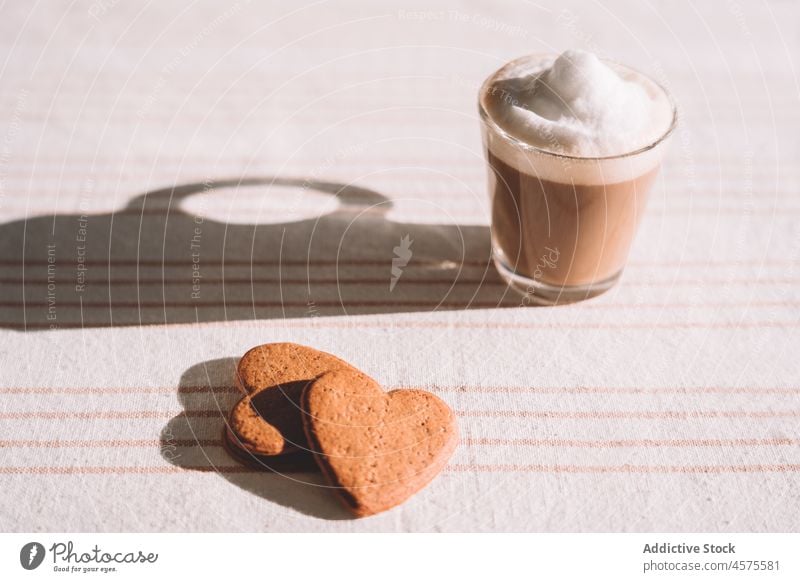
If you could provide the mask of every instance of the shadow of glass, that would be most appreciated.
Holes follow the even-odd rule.
[[[125,209],[109,214],[39,216],[0,225],[1,270],[6,273],[0,285],[0,327],[23,330],[205,322],[519,306],[519,299],[509,290],[491,265],[490,237],[487,226],[401,223],[386,219],[392,202],[375,191],[350,185],[286,178],[242,178],[177,186],[138,195]],[[209,217],[227,213],[224,209],[198,214],[187,213],[183,204],[195,195],[234,207],[242,197],[252,201],[252,224],[222,222]],[[281,223],[292,212],[292,195],[313,192],[336,199],[336,208],[311,218]]]

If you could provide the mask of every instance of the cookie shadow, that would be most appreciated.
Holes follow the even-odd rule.
[[[352,515],[339,503],[330,487],[326,484],[312,457],[307,454],[295,454],[272,458],[257,456],[233,449],[226,442],[227,414],[243,394],[233,381],[238,358],[230,357],[199,362],[182,373],[177,393],[182,412],[170,419],[162,429],[159,440],[161,456],[171,465],[187,471],[215,473],[233,485],[268,501],[313,517],[329,520],[353,519]]]

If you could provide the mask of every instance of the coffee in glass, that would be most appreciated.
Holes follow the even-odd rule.
[[[494,261],[502,277],[521,294],[525,303],[546,304],[567,303],[592,297],[612,287],[620,278],[651,187],[657,176],[667,140],[678,120],[672,99],[661,86],[640,73],[581,51],[568,51],[560,55],[531,55],[512,61],[493,74],[482,86],[479,101],[484,145],[489,166],[489,188],[491,199],[491,229]]]

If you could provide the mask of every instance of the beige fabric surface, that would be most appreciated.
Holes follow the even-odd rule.
[[[341,2],[127,3],[101,0],[91,3],[17,3],[3,8],[0,62],[0,528],[12,531],[796,531],[800,522],[800,202],[800,117],[797,58],[800,53],[800,9],[792,2],[452,2],[440,4]],[[478,84],[502,63],[521,54],[581,47],[646,70],[670,88],[681,108],[681,121],[620,286],[579,306],[522,309],[489,264],[488,209],[476,106]],[[329,351],[355,364],[388,387],[418,387],[437,393],[458,413],[462,442],[447,468],[430,487],[401,507],[372,519],[348,520],[315,474],[278,475],[243,470],[219,445],[224,416],[238,397],[231,381],[232,364],[248,347],[269,341],[295,341]]]

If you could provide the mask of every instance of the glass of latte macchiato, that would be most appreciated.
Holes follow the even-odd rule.
[[[531,55],[509,62],[486,80],[478,96],[483,138],[489,169],[489,190],[491,198],[491,231],[494,262],[502,277],[523,296],[523,303],[540,304],[570,303],[595,296],[611,288],[621,276],[651,188],[657,175],[668,139],[677,124],[677,111],[666,89],[639,72],[582,51],[568,51],[559,55]]]

